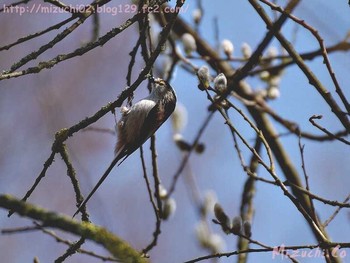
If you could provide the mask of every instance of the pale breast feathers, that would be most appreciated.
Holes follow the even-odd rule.
[[[128,113],[124,116],[123,115],[122,119],[119,121],[122,122],[121,129],[123,130],[119,130],[119,133],[123,133],[124,135],[125,143],[128,144],[132,144],[136,142],[137,141],[134,140],[139,138],[141,129],[148,114],[156,104],[153,100],[144,99],[132,106],[132,107]]]

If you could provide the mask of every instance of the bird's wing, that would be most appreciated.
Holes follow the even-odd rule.
[[[154,134],[157,129],[162,125],[167,118],[165,115],[164,107],[161,103],[157,103],[149,112],[141,128],[140,133],[140,138],[138,144],[141,145],[150,137]]]

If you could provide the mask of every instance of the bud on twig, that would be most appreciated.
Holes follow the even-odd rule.
[[[208,89],[210,86],[210,81],[211,77],[209,72],[209,68],[206,66],[201,66],[197,72],[197,76],[200,82],[200,85],[198,86],[202,87],[202,91],[204,89]]]
[[[252,50],[249,44],[244,42],[241,47],[241,49],[243,56],[245,59],[249,59],[250,58],[252,54]]]
[[[217,197],[215,192],[211,190],[205,192],[204,197],[202,208],[203,208],[202,211],[204,216],[208,215],[209,212],[212,212],[217,201]]]
[[[267,91],[267,96],[268,98],[274,100],[272,99],[276,99],[280,97],[280,92],[279,88],[275,86],[272,86],[268,88]]]
[[[226,244],[223,238],[219,235],[214,233],[215,234],[210,234],[209,239],[209,241],[210,247],[214,254],[215,253],[220,253],[225,250]]]
[[[240,216],[236,216],[238,217],[234,217],[232,221],[232,227],[231,232],[236,235],[241,234],[242,228],[242,220]]]
[[[167,196],[167,191],[165,187],[161,184],[159,184],[159,195],[160,199],[165,199]]]
[[[192,52],[196,51],[197,48],[195,39],[194,38],[191,34],[187,33],[186,33],[182,35],[182,40],[184,48],[186,55],[191,55]]]
[[[163,213],[162,218],[165,220],[169,219],[175,212],[176,210],[176,203],[175,199],[171,198],[169,198],[164,201]]]
[[[270,73],[267,71],[262,71],[259,75],[260,79],[263,81],[267,82],[270,78]]]
[[[271,59],[275,58],[278,54],[278,49],[276,47],[272,46],[268,48],[266,56],[267,58]]]
[[[214,213],[216,218],[220,224],[222,228],[222,229],[226,234],[230,233],[231,226],[230,224],[230,220],[228,216],[225,213],[223,209],[220,205],[221,204],[216,203],[214,207]]]
[[[246,236],[250,238],[252,234],[251,231],[251,225],[249,221],[245,221],[243,225],[244,233]]]
[[[221,46],[223,51],[229,59],[231,59],[234,51],[234,46],[230,40],[225,39],[221,42]]]
[[[198,9],[193,10],[192,14],[192,18],[193,18],[195,24],[198,25],[200,22],[202,18],[202,12],[201,10],[197,8]]]
[[[214,88],[220,93],[224,93],[226,91],[227,87],[227,81],[226,76],[222,73],[221,73],[215,77],[214,82]]]
[[[184,105],[178,102],[174,111],[172,115],[171,114],[171,119],[174,132],[177,133],[178,133],[184,129],[184,128],[187,124],[187,111]]]
[[[210,233],[207,225],[205,221],[203,220],[202,220],[196,225],[195,229],[197,238],[200,243],[202,247],[206,248],[209,247],[209,241]]]

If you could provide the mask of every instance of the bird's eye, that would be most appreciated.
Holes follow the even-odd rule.
[[[166,86],[166,84],[164,80],[159,78],[155,80],[155,83],[162,86]]]

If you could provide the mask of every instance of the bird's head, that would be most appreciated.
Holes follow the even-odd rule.
[[[150,77],[150,81],[154,84],[152,90],[153,95],[159,98],[159,99],[174,100],[176,101],[176,97],[175,93],[173,89],[168,82],[160,78],[156,78]]]

